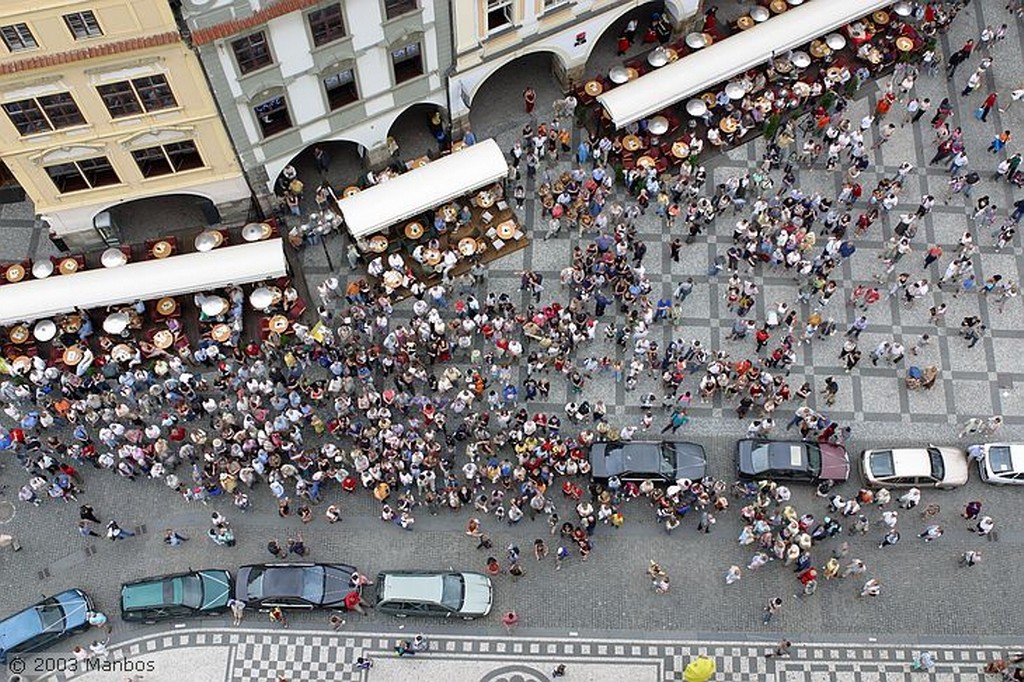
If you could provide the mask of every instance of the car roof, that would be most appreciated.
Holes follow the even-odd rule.
[[[6,651],[21,644],[26,640],[40,633],[43,628],[43,623],[37,609],[46,601],[53,600],[59,604],[64,613],[61,630],[54,630],[62,633],[68,626],[74,627],[85,621],[85,611],[89,608],[87,596],[78,589],[70,589],[42,600],[0,621],[0,651]]]
[[[992,443],[986,445],[987,451],[987,455],[990,468],[995,474],[1006,474],[1024,471],[1024,444],[1014,443]],[[1003,453],[1008,454],[1009,468],[1001,467],[997,469],[993,462],[995,458],[1003,459]]]
[[[408,601],[438,603],[442,600],[445,573],[396,573],[385,573],[380,598],[387,601]]]
[[[186,576],[168,576],[124,585],[121,592],[123,609],[138,609],[156,606],[177,605],[182,602],[184,594],[184,586],[183,582]]]
[[[893,474],[884,473],[878,474],[887,477],[930,477],[932,473],[930,457],[928,453],[928,448],[896,448],[894,449],[878,449],[870,451],[869,455],[891,453],[893,468]]]

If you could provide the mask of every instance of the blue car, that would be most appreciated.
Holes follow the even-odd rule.
[[[92,610],[92,601],[82,590],[70,589],[45,599],[33,606],[0,621],[0,664],[6,663],[8,654],[19,652],[30,652],[48,647],[65,638],[89,628],[87,613]]]

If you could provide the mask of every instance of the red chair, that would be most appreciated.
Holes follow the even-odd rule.
[[[297,299],[288,312],[288,317],[293,321],[297,321],[308,308],[308,305],[302,298]]]

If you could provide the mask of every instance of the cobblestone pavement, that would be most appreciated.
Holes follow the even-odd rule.
[[[1004,655],[1006,650],[994,645],[957,646],[931,642],[908,645],[816,641],[795,642],[789,657],[766,657],[777,642],[749,640],[633,638],[613,639],[571,633],[560,637],[536,633],[497,637],[428,633],[429,651],[400,659],[392,649],[401,639],[410,639],[415,630],[382,632],[343,631],[337,632],[212,628],[146,634],[113,647],[107,665],[119,671],[68,669],[73,659],[55,656],[29,657],[24,661],[29,671],[64,667],[64,671],[41,675],[40,682],[122,682],[126,673],[142,672],[144,682],[178,682],[183,668],[189,670],[189,682],[250,682],[285,678],[292,682],[397,682],[405,680],[456,680],[460,682],[550,682],[554,668],[564,663],[569,681],[614,682],[626,679],[642,682],[679,681],[687,664],[700,655],[714,659],[717,669],[714,682],[893,682],[928,680],[934,682],[982,682],[984,663]],[[937,664],[931,673],[911,671],[916,656],[926,650],[934,656]],[[375,663],[367,673],[355,669],[356,658],[369,656]]]
[[[770,565],[726,588],[721,577],[731,563],[745,566],[751,555],[734,542],[740,527],[731,511],[709,536],[696,535],[692,518],[668,537],[638,504],[627,507],[624,529],[599,528],[590,564],[572,563],[556,574],[551,563],[526,562],[527,575],[516,584],[499,576],[495,609],[516,608],[529,628],[620,630],[627,638],[640,631],[745,632],[830,635],[886,633],[907,642],[920,633],[957,637],[1024,635],[1022,620],[1011,616],[1004,595],[1020,593],[1019,553],[1024,512],[1020,490],[987,488],[974,480],[962,491],[925,494],[925,503],[940,502],[947,535],[927,547],[914,537],[924,523],[907,513],[900,546],[877,550],[878,532],[850,539],[852,556],[861,556],[884,585],[881,598],[858,601],[859,583],[825,581],[811,598],[793,599],[796,583],[786,569]],[[8,613],[44,593],[79,584],[95,595],[101,608],[114,615],[121,581],[170,571],[266,560],[265,540],[302,531],[315,559],[351,561],[365,572],[404,567],[482,569],[485,558],[461,532],[466,515],[420,516],[412,534],[379,523],[372,499],[329,491],[323,503],[340,502],[345,520],[337,526],[278,519],[268,493],[252,495],[256,511],[241,518],[226,501],[188,507],[161,485],[87,471],[84,501],[96,506],[100,514],[140,531],[140,537],[115,544],[84,541],[74,533],[76,510],[52,502],[39,508],[19,504],[0,532],[13,532],[25,547],[20,553],[0,552],[0,613]],[[830,416],[854,426],[853,453],[873,445],[955,441],[957,422],[974,415],[1004,414],[1007,424],[1001,438],[1024,439],[1024,347],[1020,335],[1024,314],[1019,300],[998,315],[983,297],[948,299],[950,330],[928,326],[925,303],[908,310],[894,300],[872,313],[862,348],[895,334],[907,345],[926,331],[938,337],[919,362],[940,364],[943,376],[934,390],[907,393],[896,370],[861,366],[849,377],[838,366],[839,340],[832,338],[803,348],[789,383],[837,375],[842,390]],[[728,220],[703,241],[686,248],[680,265],[652,247],[645,262],[652,280],[668,293],[680,279],[692,275],[698,283],[679,328],[656,327],[651,334],[664,346],[672,337],[696,338],[741,357],[753,346],[724,340],[731,323],[723,303],[725,283],[705,276],[708,261],[731,243]],[[921,77],[917,92],[936,103],[949,94],[965,133],[972,162],[984,179],[975,196],[989,194],[1002,210],[1011,204],[1011,189],[988,179],[997,159],[984,151],[994,131],[1021,127],[1024,107],[994,113],[986,124],[970,115],[989,88],[1005,93],[1018,85],[1021,44],[1019,25],[1012,23],[1009,38],[994,48],[996,60],[980,93],[963,100],[958,94],[977,57],[951,81]],[[874,156],[878,165],[860,176],[867,188],[907,159],[917,164],[898,212],[915,209],[922,193],[943,197],[947,175],[940,167],[927,167],[931,131],[907,126]],[[543,272],[548,286],[542,302],[563,298],[556,281],[578,238],[568,235],[542,242],[490,264],[486,289],[518,296],[519,271],[528,268]],[[732,477],[733,442],[746,428],[724,403],[694,404],[691,422],[680,435],[705,444],[713,476]],[[632,394],[606,376],[589,380],[584,397],[606,400],[613,425],[622,426],[639,418],[638,395],[658,388],[650,377]],[[949,248],[970,225],[968,207],[939,204],[926,219],[915,246],[937,242]],[[942,42],[948,53],[986,25],[1010,20],[1000,3],[972,2]],[[47,248],[26,226],[31,211],[6,206],[0,213],[3,257]],[[857,241],[858,252],[844,267],[846,287],[868,280],[881,269],[875,257],[893,224]],[[1000,527],[999,542],[980,544],[959,518],[959,509],[968,499],[981,499]],[[1020,247],[995,253],[985,233],[976,269],[981,279],[997,272],[1021,282]],[[717,183],[749,168],[764,146],[758,141],[709,161],[709,179]],[[505,528],[483,519],[498,551],[514,540],[524,551],[547,530],[542,520]],[[520,91],[510,91],[491,105],[515,113],[494,130],[476,130],[478,137],[496,135],[506,150],[525,120],[517,104]],[[237,529],[240,544],[232,550],[211,546],[203,536],[211,508],[226,512]],[[969,352],[956,334],[957,320],[967,314],[980,314],[993,332]],[[756,274],[764,295],[756,308],[796,296],[791,280]],[[651,593],[643,574],[649,559],[658,559],[674,579],[672,592],[662,598]],[[819,169],[801,170],[798,184],[808,191],[838,192],[842,177]],[[307,276],[314,285],[329,272],[321,248],[302,252]],[[782,613],[767,629],[760,625],[760,605],[776,594],[787,600]],[[569,394],[561,379],[554,376],[551,402],[531,404],[532,409],[560,412]],[[825,504],[803,489],[794,493],[794,506],[821,516]],[[984,562],[972,569],[957,569],[956,556],[969,547],[984,550]],[[193,539],[180,548],[164,547],[158,535],[173,526]],[[652,245],[668,241],[651,213],[639,228]],[[852,313],[841,305],[849,291],[837,293],[828,311],[843,325]],[[0,474],[11,501],[23,474],[10,466]],[[849,116],[856,121],[875,104],[873,95],[854,104]],[[494,617],[480,624],[451,626],[493,633],[501,629]],[[524,218],[529,229],[540,224],[539,207],[531,200]],[[583,351],[598,356],[617,352],[601,339]],[[115,642],[145,631],[116,623]],[[331,237],[330,246],[342,262],[346,238]],[[298,627],[310,627],[323,615],[296,617]],[[385,629],[393,622],[371,614],[369,626]],[[847,496],[858,487],[857,476],[840,491]],[[0,501],[0,524],[12,510]],[[823,675],[777,679],[843,679]],[[920,250],[907,265],[918,269]]]

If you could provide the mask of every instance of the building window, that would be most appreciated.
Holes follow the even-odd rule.
[[[423,65],[420,47],[420,43],[412,43],[391,51],[391,56],[396,84],[412,79],[423,74]]]
[[[280,95],[269,99],[254,107],[254,111],[257,118],[264,138],[269,137],[292,127],[292,123],[284,95]]]
[[[359,99],[353,69],[346,69],[325,77],[323,81],[329,104],[331,110],[338,109]]]
[[[117,118],[176,107],[177,103],[164,75],[155,75],[96,87],[112,118]]]
[[[104,34],[103,33],[92,11],[87,10],[64,15],[63,18],[68,28],[76,40],[100,36]]]
[[[513,20],[513,0],[487,0],[487,28],[488,32],[495,31],[511,24]]]
[[[193,141],[178,143],[174,143],[133,151],[132,155],[143,176],[147,178],[160,176],[203,167],[204,163]]]
[[[0,35],[9,51],[14,52],[36,48],[38,45],[26,23],[22,23],[0,27]]]
[[[569,0],[544,0],[544,10],[546,11],[564,5],[568,4]]]
[[[244,75],[274,63],[266,37],[265,32],[260,31],[236,40],[231,43],[240,71]]]
[[[335,4],[310,12],[307,16],[314,44],[317,47],[345,37],[345,30],[344,21],[340,4]]]
[[[103,156],[89,159],[46,167],[45,169],[58,191],[63,194],[81,190],[119,184],[120,179],[106,157]]]
[[[54,95],[40,96],[36,98],[3,104],[4,111],[22,136],[40,132],[56,130],[82,124],[86,122],[70,93],[61,93]]]
[[[386,18],[390,20],[418,9],[417,0],[385,0],[385,12]]]

